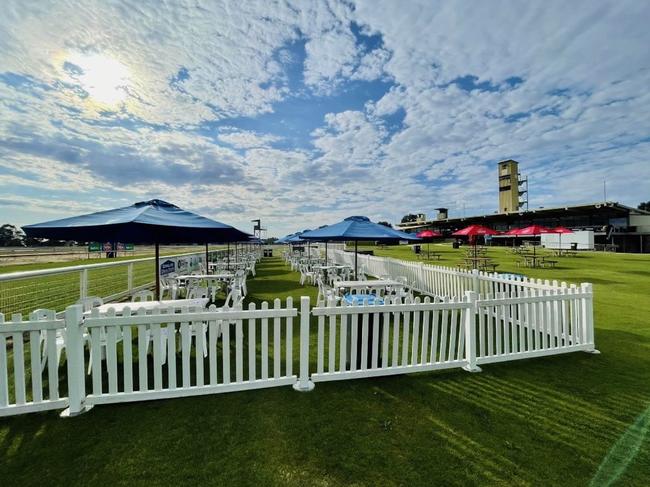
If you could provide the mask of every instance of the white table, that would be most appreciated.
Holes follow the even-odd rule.
[[[175,279],[180,280],[208,280],[212,279],[225,280],[230,279],[234,277],[234,273],[218,273],[214,274],[205,274],[185,275],[175,276]]]
[[[176,310],[185,307],[198,307],[205,308],[210,299],[207,298],[198,298],[194,299],[184,299],[172,300],[132,302],[108,303],[93,309],[98,309],[100,314],[106,314],[110,308],[114,309],[116,314],[119,315],[123,313],[124,309],[128,307],[133,311],[136,311],[143,308],[148,311],[163,307],[164,308],[172,308]],[[85,313],[85,315],[90,315],[91,311]]]
[[[335,283],[335,287],[338,289],[347,289],[345,288],[354,289],[383,288],[388,287],[402,287],[405,285],[401,282],[390,280],[368,280],[364,281],[340,281]]]
[[[343,265],[317,265],[313,267],[316,269],[326,270],[333,269],[351,269],[352,267],[353,266]]]

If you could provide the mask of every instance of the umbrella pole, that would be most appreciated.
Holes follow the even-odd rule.
[[[208,257],[209,259],[208,243],[206,243],[205,246],[205,269],[206,273],[210,273],[207,271],[209,270]]]
[[[325,241],[325,265],[329,264],[328,263],[328,243],[329,242]]]
[[[355,257],[354,261],[355,263],[354,268],[355,266],[355,272],[354,277],[355,275],[355,280],[357,280],[357,249],[358,241],[355,240]]]
[[[159,244],[157,241],[155,244],[155,284],[157,301],[161,299],[160,292],[160,277],[159,256],[160,258],[159,251]]]
[[[229,272],[230,268],[230,244],[228,241],[227,246],[227,269]]]

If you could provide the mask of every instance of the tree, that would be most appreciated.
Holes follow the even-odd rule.
[[[378,224],[381,225],[388,227],[388,228],[392,228],[392,224],[386,221],[379,221]]]
[[[0,227],[0,246],[6,247],[13,246],[24,246],[25,244],[24,240],[25,236],[21,229],[13,225],[9,224],[5,224]]]
[[[648,211],[650,211],[650,201],[646,201],[648,202],[642,202],[638,205],[638,209]]]
[[[418,216],[414,214],[408,214],[404,216],[403,216],[401,220],[401,223],[415,222],[418,218]]]

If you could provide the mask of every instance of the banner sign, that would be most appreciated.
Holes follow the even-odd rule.
[[[176,266],[173,260],[165,260],[160,266],[160,275],[163,276],[176,272],[175,271]]]
[[[98,252],[102,250],[102,247],[100,243],[96,242],[92,242],[88,244],[88,251],[91,252]]]
[[[126,243],[128,244],[124,244],[126,252],[127,251],[134,251],[134,244],[130,243]]]
[[[113,250],[112,245],[112,243],[108,242],[107,242],[103,244],[103,251],[107,252],[111,252]]]

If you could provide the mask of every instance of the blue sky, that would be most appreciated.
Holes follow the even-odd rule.
[[[155,196],[248,230],[252,218],[261,218],[273,236],[330,223],[352,214],[364,214],[375,220],[397,221],[408,211],[434,214],[433,207],[449,207],[452,215],[494,212],[497,206],[496,162],[513,157],[530,181],[530,205],[535,207],[599,201],[605,178],[609,199],[632,205],[650,199],[650,30],[650,3],[642,1],[484,2],[384,1],[216,2],[8,1],[0,18],[0,221],[24,224],[125,205]]]

